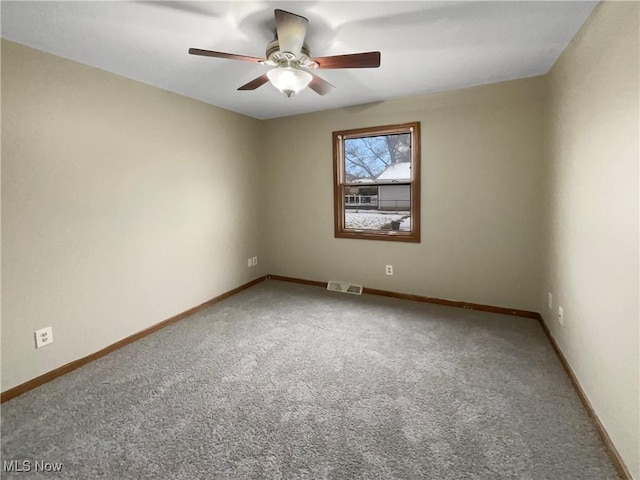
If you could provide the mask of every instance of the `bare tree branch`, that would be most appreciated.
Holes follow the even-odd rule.
[[[348,139],[345,143],[345,169],[348,175],[354,178],[360,178],[364,177],[374,179],[378,177],[391,163],[392,158],[388,154],[388,149],[386,143],[386,137],[362,137],[364,138]]]

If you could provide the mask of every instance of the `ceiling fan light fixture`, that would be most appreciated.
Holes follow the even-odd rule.
[[[313,77],[310,73],[301,69],[292,67],[279,67],[268,71],[267,75],[272,85],[288,97],[290,97],[307,87],[311,81]]]

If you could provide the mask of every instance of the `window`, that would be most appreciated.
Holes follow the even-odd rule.
[[[334,187],[335,237],[413,242],[418,243],[420,239],[420,122],[406,124],[333,132],[334,152]]]

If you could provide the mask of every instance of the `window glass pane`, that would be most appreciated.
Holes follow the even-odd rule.
[[[362,230],[411,231],[411,210],[410,206],[411,190],[410,184],[384,184],[364,187],[356,186],[346,186],[344,199],[345,229],[351,229]]]
[[[411,231],[410,192],[410,184],[406,183],[411,181],[411,133],[345,138],[344,145],[344,177],[346,181],[344,203],[346,229],[367,230],[392,230]]]
[[[375,183],[406,182],[411,181],[411,133],[406,133],[355,138],[347,138],[344,142],[344,177],[346,183],[368,184]]]

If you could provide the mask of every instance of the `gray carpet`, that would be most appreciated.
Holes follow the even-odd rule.
[[[319,288],[269,280],[9,402],[2,405],[2,460],[62,462],[62,473],[4,473],[2,478],[127,479],[545,479],[613,479],[617,477],[590,421],[539,324],[533,320],[366,295],[360,297],[331,292]]]

